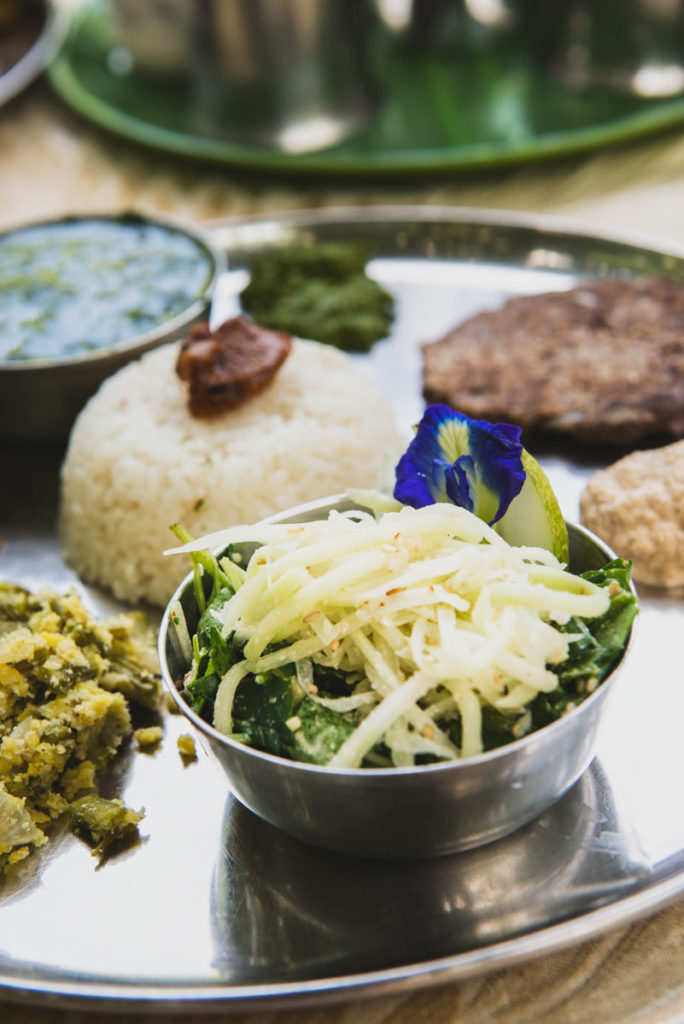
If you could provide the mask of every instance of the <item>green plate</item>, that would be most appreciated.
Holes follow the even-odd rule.
[[[468,52],[411,53],[384,37],[373,48],[374,73],[383,98],[374,120],[351,139],[324,151],[293,155],[274,148],[241,145],[228,119],[197,117],[197,104],[186,84],[178,80],[161,80],[135,72],[117,73],[111,57],[113,36],[107,14],[101,3],[90,3],[76,17],[64,45],[47,73],[60,96],[85,117],[124,137],[161,150],[220,163],[264,170],[343,175],[358,175],[447,171],[509,164],[579,152],[665,128],[684,120],[684,98],[645,99],[604,89],[571,90],[543,75],[520,43]]]

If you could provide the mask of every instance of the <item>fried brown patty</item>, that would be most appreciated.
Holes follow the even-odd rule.
[[[560,435],[583,441],[629,444],[650,437],[684,437],[684,291],[668,280],[651,278],[634,281],[609,280],[584,284],[569,291],[511,298],[500,310],[476,315],[437,341],[424,345],[424,396],[428,402],[442,402],[473,417],[519,424],[525,433]]]

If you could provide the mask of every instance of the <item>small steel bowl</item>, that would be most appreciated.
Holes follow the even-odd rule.
[[[148,330],[123,336],[109,346],[74,355],[20,360],[0,358],[0,440],[16,443],[62,445],[66,440],[76,415],[105,378],[149,349],[182,337],[196,321],[207,318],[217,276],[222,269],[222,256],[213,249],[205,232],[170,219],[145,217],[134,213],[125,213],[118,215],[93,215],[73,216],[25,224],[2,233],[1,239],[33,229],[48,229],[52,226],[94,222],[152,225],[193,240],[207,265],[206,280],[194,299],[183,310]],[[2,301],[0,297],[0,321],[2,317]]]
[[[0,57],[0,106],[4,105],[20,93],[40,75],[54,57],[66,33],[68,25],[68,16],[56,0],[15,0],[14,9],[10,11],[10,25],[3,25],[2,50]],[[19,16],[18,23],[13,23],[11,19],[15,12]],[[18,42],[19,52],[14,52]]]
[[[158,640],[162,678],[179,708],[194,726],[227,775],[230,790],[245,807],[293,837],[318,847],[358,856],[393,859],[434,857],[480,846],[513,832],[547,810],[578,780],[595,756],[599,725],[618,676],[617,666],[593,693],[561,719],[503,747],[467,759],[405,768],[338,769],[292,761],[252,749],[223,735],[193,712],[181,697],[176,685],[188,670],[172,634],[170,609],[179,599],[191,627],[198,618],[191,573],[178,588],[163,616]],[[578,572],[600,567],[616,555],[584,527],[568,522],[571,571]],[[307,522],[326,517],[331,510],[357,507],[344,496],[335,496],[294,508],[270,518],[267,522]]]

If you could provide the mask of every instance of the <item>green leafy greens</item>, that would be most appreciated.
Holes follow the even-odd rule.
[[[559,687],[550,693],[537,695],[532,706],[533,727],[538,728],[556,719],[582,701],[604,679],[618,659],[625,645],[638,609],[636,599],[630,587],[632,562],[617,558],[606,564],[603,568],[582,573],[582,577],[602,587],[607,587],[611,596],[610,606],[602,616],[587,621],[573,617],[558,629],[562,632],[579,635],[570,645],[568,659],[553,668],[559,678]]]
[[[392,322],[394,301],[387,291],[366,275],[365,268],[369,256],[364,246],[346,243],[329,243],[313,246],[293,246],[269,251],[254,257],[250,267],[250,281],[241,294],[242,307],[261,325],[336,346],[346,350],[367,351],[375,341],[388,336]]]

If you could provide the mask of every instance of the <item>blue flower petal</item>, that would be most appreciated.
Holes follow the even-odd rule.
[[[446,486],[447,498],[452,503],[473,511],[475,506],[475,469],[473,460],[471,456],[465,455],[458,458],[446,471]]]
[[[513,498],[521,491],[525,478],[522,462],[521,428],[505,423],[492,424],[486,421],[472,419],[443,405],[432,405],[427,409],[407,450],[396,467],[395,498],[404,504],[419,507],[437,502],[450,502],[466,508],[491,524],[502,518]]]

